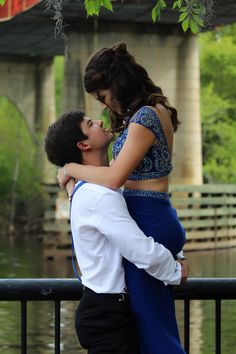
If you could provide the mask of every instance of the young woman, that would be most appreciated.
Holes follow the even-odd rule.
[[[120,43],[112,47],[101,49],[92,56],[87,65],[84,78],[85,87],[87,92],[106,105],[110,111],[111,127],[114,133],[120,133],[113,145],[113,155],[114,161],[110,167],[100,167],[84,166],[72,163],[67,164],[63,169],[59,170],[58,177],[60,184],[65,185],[68,178],[72,177],[116,189],[124,185],[124,194],[130,214],[140,227],[147,235],[151,235],[170,250],[175,257],[181,251],[185,242],[185,233],[178,219],[175,209],[171,206],[168,194],[168,177],[172,170],[172,165],[171,161],[173,145],[173,136],[179,124],[176,110],[168,104],[167,98],[163,94],[161,89],[154,84],[143,67],[136,62],[134,58],[127,50],[125,43]],[[166,286],[160,281],[154,279],[125,260],[126,283],[128,288],[132,307],[136,315],[139,330],[141,354],[183,354],[184,352],[180,342],[175,314],[174,300],[171,286]]]

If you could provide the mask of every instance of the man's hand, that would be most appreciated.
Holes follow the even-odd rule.
[[[189,275],[189,269],[190,271],[189,262],[187,259],[181,259],[183,260],[179,260],[177,261],[181,264],[182,270],[181,269],[182,275],[181,280],[181,284],[184,284],[186,282]]]

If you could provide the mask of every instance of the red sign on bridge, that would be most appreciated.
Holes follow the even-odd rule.
[[[20,13],[25,11],[29,9],[41,1],[42,0],[6,0],[6,3],[2,6],[0,6],[0,21],[6,21],[10,19]]]

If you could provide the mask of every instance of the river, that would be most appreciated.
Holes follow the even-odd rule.
[[[55,278],[74,277],[70,260],[53,261],[44,259],[42,245],[36,240],[28,236],[12,239],[0,237],[0,278],[7,278]],[[54,308],[50,302],[29,302],[28,309],[28,354],[54,354]],[[191,341],[191,354],[214,354],[214,301],[191,301],[191,325],[190,329]],[[236,277],[236,248],[228,250],[209,251],[186,253],[191,262],[191,277]],[[0,302],[0,354],[20,354],[20,304],[16,302]],[[77,302],[62,302],[61,319],[61,353],[79,354],[86,353],[79,346],[74,328],[74,313]],[[222,306],[222,354],[236,354],[236,301],[223,301]],[[181,338],[183,337],[183,301],[177,301],[176,308]]]

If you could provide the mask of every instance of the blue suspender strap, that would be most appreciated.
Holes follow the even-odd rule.
[[[81,282],[81,279],[77,272],[74,260],[75,256],[75,251],[74,247],[73,236],[71,232],[71,240],[72,256],[72,266],[74,271],[74,275],[77,277],[80,282]],[[71,217],[71,209],[73,197],[75,193],[82,185],[86,183],[85,181],[81,181],[74,189],[71,196],[70,207],[70,219]]]
[[[73,197],[75,193],[83,184],[88,183],[85,181],[81,181],[74,189],[71,196],[71,202],[73,198]]]

